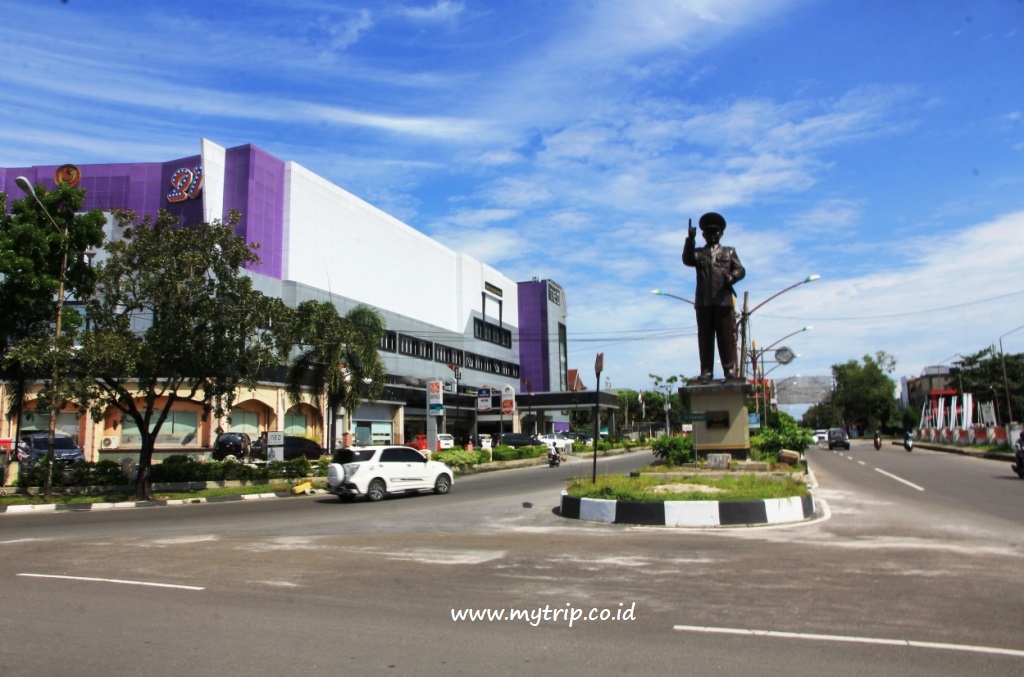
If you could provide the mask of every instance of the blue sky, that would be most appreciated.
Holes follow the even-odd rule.
[[[404,2],[332,0],[121,2],[0,0],[0,166],[166,160],[197,153],[202,136],[226,147],[250,143],[307,167],[456,250],[465,251],[518,280],[549,277],[564,286],[569,306],[570,362],[594,388],[594,356],[601,351],[611,387],[650,388],[650,377],[697,373],[695,323],[689,305],[649,293],[655,287],[692,299],[695,275],[680,262],[687,221],[714,209],[729,221],[722,243],[736,247],[748,274],[737,290],[754,305],[812,273],[823,277],[770,301],[751,316],[751,333],[762,347],[809,324],[814,327],[784,342],[800,357],[772,376],[829,374],[830,365],[884,350],[897,358],[895,377],[916,375],[927,365],[950,362],[1002,340],[1006,352],[1024,352],[1024,309],[1024,2],[1020,0],[635,0],[408,0]]]

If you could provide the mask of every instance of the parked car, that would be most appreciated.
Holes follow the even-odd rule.
[[[845,430],[840,428],[834,428],[829,430],[828,435],[828,448],[832,450],[839,447],[849,450],[850,448],[850,440]]]
[[[34,466],[46,457],[49,446],[49,431],[21,435],[18,454],[20,462],[30,466]],[[85,457],[83,451],[72,437],[63,433],[55,433],[54,440],[54,461],[65,463],[85,462]]]
[[[593,443],[593,436],[590,434],[579,432],[567,432],[563,435],[573,439],[575,443],[581,446],[591,446]]]
[[[253,456],[253,446],[250,436],[243,432],[226,432],[218,435],[214,443],[214,449],[212,455],[213,460],[218,461],[232,460],[249,461],[254,460],[258,456]],[[263,461],[267,457],[263,454]]]
[[[540,442],[554,448],[563,454],[572,452],[574,440],[570,437],[561,433],[549,433],[538,436]]]
[[[505,433],[497,436],[499,445],[514,447],[533,446],[540,444],[534,436],[526,433]]]
[[[440,462],[429,460],[420,452],[407,446],[368,446],[364,447],[346,447],[335,452],[327,474],[327,491],[338,496],[341,501],[351,500],[358,496],[364,496],[370,501],[379,501],[389,493],[430,490],[438,494],[447,494],[452,487],[454,474],[448,466]]]
[[[443,450],[448,449],[452,449],[455,447],[455,443],[453,435],[449,434],[442,434],[437,434],[439,449]]]
[[[428,448],[428,436],[425,434],[417,434],[413,436],[413,439],[406,445],[412,448],[421,451],[426,451]],[[436,450],[440,451],[442,447],[441,446],[440,439],[436,444]]]
[[[288,461],[303,457],[309,460],[314,461],[330,453],[318,443],[305,437],[290,435],[285,435],[283,439],[283,460]],[[260,438],[252,444],[252,458],[257,460],[266,461],[269,457],[267,452],[264,448],[264,439]]]

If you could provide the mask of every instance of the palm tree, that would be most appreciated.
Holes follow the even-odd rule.
[[[297,306],[294,315],[293,341],[301,348],[287,369],[285,390],[292,405],[299,404],[305,391],[311,393],[311,404],[319,410],[326,407],[329,419],[330,443],[332,450],[336,439],[337,411],[340,406],[345,407],[351,420],[364,397],[371,400],[378,398],[384,387],[385,367],[377,351],[386,326],[376,309],[360,304],[341,317],[333,304],[328,302],[306,301]]]

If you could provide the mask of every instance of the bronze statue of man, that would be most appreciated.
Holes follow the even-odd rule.
[[[706,245],[699,248],[695,247],[696,229],[690,223],[682,254],[683,264],[696,268],[696,297],[694,302],[698,329],[698,341],[700,365],[700,382],[709,382],[713,376],[714,352],[716,344],[726,380],[738,380],[735,316],[735,295],[733,285],[744,278],[745,271],[734,249],[729,247],[720,246],[719,242],[726,226],[726,221],[719,213],[709,212],[700,217],[699,226]]]

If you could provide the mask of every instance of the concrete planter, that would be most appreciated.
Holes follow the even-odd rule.
[[[813,496],[747,501],[622,501],[573,497],[563,492],[561,498],[560,514],[565,518],[608,523],[681,527],[710,527],[789,523],[803,521],[813,516],[815,509]]]

